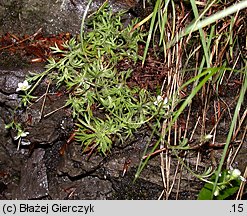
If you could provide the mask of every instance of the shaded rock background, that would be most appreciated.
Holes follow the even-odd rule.
[[[53,1],[45,0],[0,0],[0,35],[9,32],[19,34],[32,34],[36,32],[39,28],[42,28],[43,32],[49,34],[57,34],[63,32],[69,32],[75,34],[80,32],[81,17],[87,5],[88,1],[82,0],[51,0]],[[113,11],[117,11],[121,9],[129,9],[137,5],[138,0],[125,0],[127,1],[112,0],[110,2],[113,8]],[[105,0],[94,0],[92,3],[88,12],[89,14],[97,9]]]

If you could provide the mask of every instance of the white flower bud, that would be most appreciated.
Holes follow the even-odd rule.
[[[158,95],[156,101],[154,103],[155,106],[158,106],[162,103],[164,109],[168,109],[169,107],[168,103],[167,105],[168,101],[168,98],[166,97],[164,98],[160,95]]]
[[[236,179],[240,177],[241,175],[241,173],[239,169],[233,169],[231,172],[231,174],[232,178]]]
[[[219,194],[220,193],[218,188],[216,188],[214,194],[214,196],[218,196]]]

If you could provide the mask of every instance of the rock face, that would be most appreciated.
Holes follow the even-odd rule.
[[[38,30],[39,28],[43,28],[43,31],[47,33],[57,33],[63,31],[73,31],[78,30],[78,25],[79,21],[78,17],[76,13],[72,11],[66,10],[67,6],[66,7],[65,1],[50,1],[28,0],[7,0],[2,2],[0,10],[1,11],[0,24],[0,34],[8,32],[16,33],[21,34],[32,34]],[[71,17],[69,20],[65,21],[67,17]]]
[[[43,32],[49,34],[56,34],[62,32],[69,32],[73,34],[79,33],[80,29],[81,18],[84,11],[88,2],[84,0],[52,0],[54,1],[46,0],[1,0],[0,5],[0,35],[9,32],[17,34],[31,34],[35,33],[38,29],[42,28]],[[128,9],[136,6],[138,1],[136,0],[127,0],[121,1],[117,0],[113,0],[109,2],[111,3],[115,12],[121,9]],[[94,0],[91,5],[88,13],[95,11],[105,0]]]

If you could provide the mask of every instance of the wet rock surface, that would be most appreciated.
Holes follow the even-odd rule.
[[[48,33],[71,32],[78,33],[79,29],[80,20],[81,12],[79,13],[76,6],[71,3],[73,2],[68,0],[50,1],[28,0],[13,0],[9,1],[2,1],[0,6],[0,10],[2,15],[0,19],[1,29],[1,34],[8,32],[23,33],[31,34],[35,32],[40,28],[43,28],[44,32]],[[82,7],[85,8],[85,3],[83,3]],[[15,21],[15,25],[13,25],[13,21]]]
[[[80,27],[82,15],[86,7],[88,2],[83,0],[59,0],[55,1],[43,0],[2,0],[0,3],[0,35],[4,34],[7,32],[18,34],[34,34],[38,29],[42,28],[43,32],[47,34],[57,34],[61,32],[69,32],[77,35],[80,31]],[[109,2],[113,7],[113,11],[117,11],[121,9],[139,8],[141,7],[136,4],[140,1],[134,0],[127,0],[125,1],[113,0]],[[104,1],[105,0],[97,0],[93,1],[88,12],[89,14],[97,10]]]
[[[21,175],[20,181],[18,187],[16,191],[14,191],[12,199],[39,199],[47,196],[49,191],[48,186],[47,176],[46,172],[46,168],[43,157],[44,157],[45,151],[44,149],[37,149],[33,152],[32,156],[25,160],[23,165],[21,168],[20,177]]]

